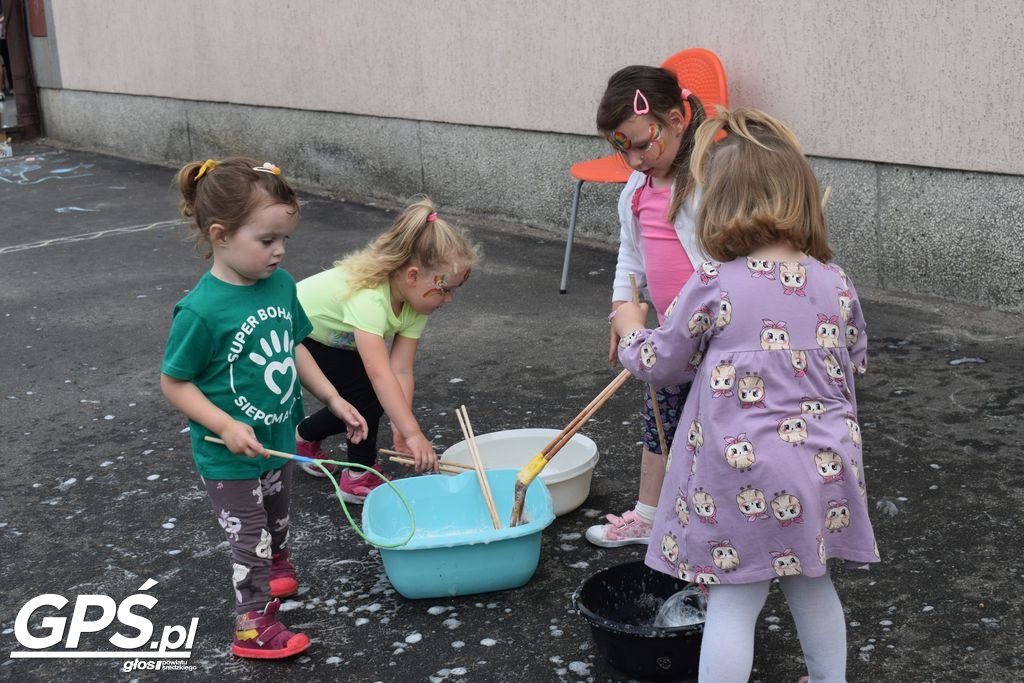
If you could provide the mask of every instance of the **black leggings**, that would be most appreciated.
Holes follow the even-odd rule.
[[[377,457],[377,433],[383,409],[374,391],[358,352],[354,350],[332,348],[308,338],[302,342],[317,363],[320,369],[342,397],[356,408],[366,420],[368,428],[368,437],[356,445],[346,439],[347,451],[346,460],[368,466],[373,465]],[[304,441],[321,441],[333,435],[346,433],[345,423],[333,415],[326,406],[306,418],[298,425],[298,434]]]

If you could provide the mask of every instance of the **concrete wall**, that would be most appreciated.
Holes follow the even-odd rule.
[[[628,63],[658,63],[683,47],[704,46],[718,54],[726,68],[733,103],[763,107],[789,123],[812,155],[1024,175],[1024,156],[1007,143],[1024,131],[1024,88],[1019,87],[1024,54],[1024,16],[1020,0],[785,0],[686,0],[650,0],[628,12],[620,2],[575,0],[428,0],[260,2],[256,0],[104,0],[50,0],[64,88],[566,133],[592,135],[595,106],[609,73]]]
[[[135,157],[173,162],[244,152],[279,163],[299,182],[344,195],[399,201],[421,191],[452,209],[504,217],[564,234],[573,185],[566,169],[575,161],[608,153],[593,134],[593,114],[608,74],[626,63],[656,63],[685,46],[705,46],[720,55],[729,78],[731,103],[762,106],[789,122],[803,141],[823,182],[836,186],[828,212],[839,259],[861,283],[1024,311],[1024,291],[1016,283],[1024,258],[1024,149],[1024,89],[1018,87],[1024,54],[1024,17],[1019,0],[870,2],[732,2],[653,0],[629,15],[616,2],[377,1],[260,3],[219,0],[160,2],[49,0],[51,77],[41,82],[47,135],[61,141]],[[585,186],[579,227],[586,236],[615,239],[614,203],[619,187]]]

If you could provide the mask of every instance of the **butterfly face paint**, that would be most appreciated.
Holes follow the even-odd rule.
[[[624,153],[632,149],[637,149],[641,156],[645,156],[647,151],[653,146],[657,147],[657,154],[654,159],[655,161],[661,158],[665,150],[665,144],[663,136],[663,125],[659,122],[655,121],[648,126],[648,138],[644,144],[635,147],[633,143],[626,134],[620,131],[616,131],[609,135],[605,135],[608,142],[619,152]]]

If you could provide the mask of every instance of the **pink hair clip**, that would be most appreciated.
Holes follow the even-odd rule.
[[[639,89],[637,89],[634,96],[633,105],[634,113],[639,116],[640,115],[647,114],[650,110],[650,106],[647,99]],[[642,100],[643,104],[643,108],[641,109],[639,102]]]
[[[688,100],[693,93],[689,89],[685,88],[681,88],[681,94],[683,101]]]
[[[437,214],[436,212],[432,212],[426,217],[426,222],[433,222],[437,220]]]

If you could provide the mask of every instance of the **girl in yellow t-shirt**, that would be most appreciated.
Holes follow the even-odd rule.
[[[395,449],[413,455],[417,471],[437,470],[437,457],[431,443],[422,432],[412,411],[415,354],[428,316],[454,299],[455,290],[464,284],[479,257],[478,250],[457,228],[438,216],[433,204],[426,198],[405,208],[391,227],[368,246],[336,262],[333,268],[298,282],[298,297],[314,328],[304,344],[341,396],[354,405],[367,421],[369,436],[358,444],[347,440],[347,460],[374,467],[377,456],[377,431],[381,415],[386,413],[392,424]],[[305,418],[297,427],[297,453],[312,458],[324,458],[321,443],[327,437],[345,433],[345,425],[326,408]],[[366,472],[344,469],[338,482],[346,502],[360,503],[383,480]],[[316,467],[302,466],[309,475],[323,476]],[[386,340],[394,338],[389,352]]]

